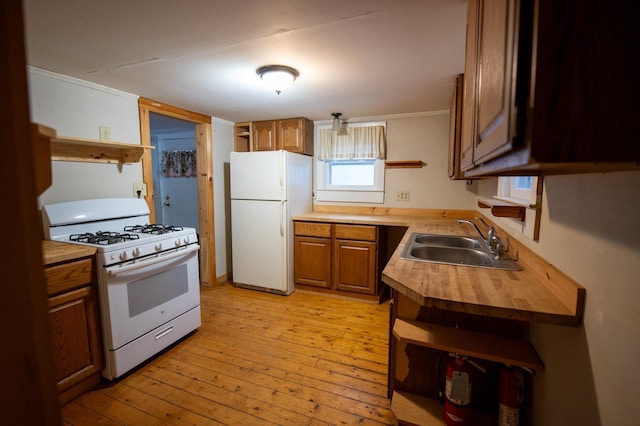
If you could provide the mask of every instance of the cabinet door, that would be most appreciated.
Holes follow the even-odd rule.
[[[253,131],[253,151],[271,151],[279,149],[276,140],[276,126],[275,121],[261,121],[252,123]]]
[[[464,80],[464,75],[460,74],[456,79],[456,83],[454,87],[454,92],[452,98],[450,117],[450,133],[448,163],[448,176],[452,179],[456,179],[463,178],[463,174],[461,171],[460,164],[461,134],[462,95]]]
[[[465,171],[473,166],[473,148],[475,144],[475,137],[476,133],[475,126],[476,96],[477,53],[478,27],[478,12],[479,0],[470,0],[468,6],[465,63],[465,71],[462,89],[463,95],[460,149],[460,168]]]
[[[377,284],[377,246],[376,242],[343,240],[335,239],[334,244],[333,277],[334,281],[334,285],[337,290],[368,294],[376,294]]]
[[[58,391],[61,392],[79,383],[90,376],[101,371],[103,367],[102,354],[102,346],[100,340],[97,301],[94,290],[91,286],[87,286],[49,298],[49,312],[54,355],[55,373]]]
[[[287,119],[277,121],[277,132],[279,145],[279,149],[281,149],[293,152],[300,153],[304,152],[304,145],[305,141],[304,134],[304,124],[303,119]]]
[[[476,130],[473,158],[475,164],[486,161],[512,149],[515,135],[515,119],[511,115],[515,108],[515,84],[517,72],[515,44],[517,2],[513,0],[482,0],[479,12],[478,42],[476,86],[477,93]]]
[[[294,239],[294,283],[304,285],[323,288],[331,288],[331,239],[325,238],[303,237],[296,236]]]

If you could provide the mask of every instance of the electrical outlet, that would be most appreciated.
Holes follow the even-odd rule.
[[[106,141],[110,141],[111,139],[111,131],[110,127],[100,126],[99,125],[100,140]]]
[[[396,201],[409,201],[410,199],[410,192],[408,191],[398,191],[396,194]]]
[[[137,182],[133,184],[133,188],[134,196],[135,197],[139,198],[147,196],[147,188],[146,183],[142,182]]]

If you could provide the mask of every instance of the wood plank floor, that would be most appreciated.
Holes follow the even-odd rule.
[[[192,335],[113,383],[106,382],[95,390],[79,397],[62,408],[63,425],[270,425],[382,425],[396,423],[386,397],[388,348],[388,302],[378,305],[298,292],[287,297],[238,288],[225,284],[202,289],[202,327]]]

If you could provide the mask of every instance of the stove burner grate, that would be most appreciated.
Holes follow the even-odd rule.
[[[129,240],[135,240],[140,239],[138,235],[128,233],[124,233],[103,231],[99,231],[95,233],[71,234],[68,240],[75,242],[87,243],[103,245],[107,245],[119,243]]]
[[[183,226],[177,226],[157,224],[149,224],[145,225],[124,226],[124,232],[144,233],[157,235],[160,234],[164,234],[177,231],[183,231]]]

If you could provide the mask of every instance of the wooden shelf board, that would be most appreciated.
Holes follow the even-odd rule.
[[[51,160],[62,161],[95,162],[110,163],[134,163],[139,162],[143,155],[145,149],[153,149],[154,147],[117,142],[60,136],[51,139]]]
[[[429,425],[445,425],[444,414],[444,409],[440,402],[434,399],[424,397],[406,392],[398,391],[394,391],[391,403],[391,409],[398,420],[401,424],[414,426]],[[471,424],[478,426],[486,426],[498,424],[495,416],[474,410],[472,410],[470,416]]]
[[[420,396],[406,392],[394,391],[391,403],[391,409],[399,422],[410,425],[445,425],[443,414],[443,408],[437,400]]]
[[[385,168],[421,168],[426,165],[426,164],[419,160],[407,160],[405,161],[385,161]]]
[[[31,123],[31,134],[34,147],[33,152],[33,162],[35,166],[35,180],[37,193],[42,194],[46,189],[50,187],[52,183],[51,160],[51,138],[56,138],[56,130],[36,123]]]
[[[506,217],[515,218],[521,221],[525,220],[526,211],[526,207],[524,206],[509,203],[504,201],[492,199],[478,199],[477,202],[478,207],[483,208],[490,208],[493,216],[500,217]]]
[[[502,363],[509,365],[521,366],[533,370],[544,369],[543,363],[529,342],[494,335],[421,322],[396,319],[393,329],[393,333],[398,339],[421,346]]]

